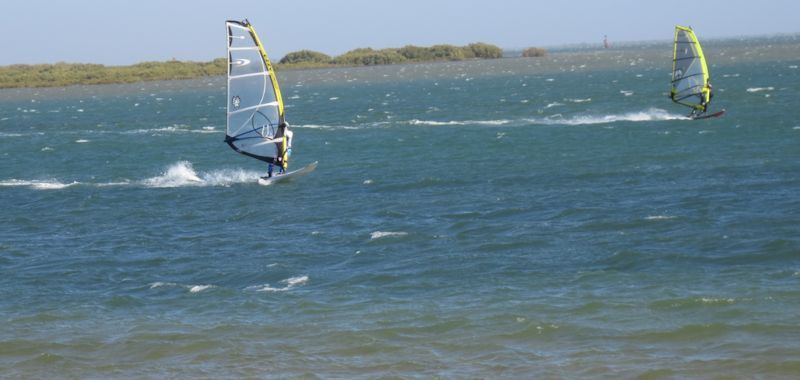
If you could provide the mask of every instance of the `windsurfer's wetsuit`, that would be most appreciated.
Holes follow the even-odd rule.
[[[713,92],[713,88],[710,82],[708,82],[707,85],[709,93],[708,102],[706,102],[704,97],[701,96],[701,101],[699,106],[703,108],[693,108],[688,117],[696,117],[705,114],[710,103],[714,95]]]
[[[275,138],[284,137],[286,138],[286,150],[285,155],[282,151],[283,142],[276,144],[277,155],[274,164],[278,165],[279,169],[279,174],[283,174],[288,167],[288,160],[291,155],[291,149],[293,136],[293,132],[288,127],[288,123],[283,122],[279,125],[277,135],[276,133]],[[268,177],[272,177],[273,167],[273,163],[269,163],[268,168]]]
[[[705,101],[700,104],[703,106],[702,114],[706,112],[709,104],[710,104],[713,97],[714,96],[713,91],[713,87],[710,81],[710,79],[707,83],[708,93],[708,100],[706,103]]]
[[[291,156],[292,148],[293,132],[289,129],[287,123],[284,133],[286,137],[286,150],[285,161],[281,167],[281,174],[288,168],[288,161]]]

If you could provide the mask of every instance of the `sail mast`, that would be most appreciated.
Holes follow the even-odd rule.
[[[285,118],[284,113],[284,106],[280,89],[275,73],[274,69],[264,47],[259,38],[253,26],[249,22],[248,20],[245,20],[252,36],[266,65],[267,70],[272,83],[272,85],[278,105],[278,111],[280,119],[278,123],[283,122]]]

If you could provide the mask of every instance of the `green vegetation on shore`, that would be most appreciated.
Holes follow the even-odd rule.
[[[22,64],[0,67],[0,88],[39,87],[56,87],[80,84],[94,84],[131,83],[145,81],[190,79],[208,76],[217,76],[225,74],[226,59],[221,58],[208,62],[169,61],[165,62],[145,62],[128,66],[107,66],[99,64],[77,64],[63,63],[28,65]]]
[[[107,66],[99,64],[78,64],[64,63],[31,65],[21,64],[0,67],[0,88],[41,87],[56,87],[83,84],[131,83],[145,81],[193,79],[203,77],[225,75],[226,58],[219,58],[209,62],[172,61],[162,62],[145,62],[128,66]],[[277,70],[286,69],[297,69],[413,63],[437,61],[454,61],[468,59],[489,59],[502,58],[503,54],[502,49],[494,45],[482,43],[474,43],[466,46],[436,45],[429,47],[421,47],[410,45],[398,49],[392,48],[376,50],[369,48],[354,49],[339,56],[331,57],[322,53],[306,50],[289,53],[275,65]]]
[[[542,57],[546,56],[546,50],[541,48],[531,47],[526,49],[522,52],[522,57]]]
[[[331,57],[323,53],[307,50],[303,50],[290,53],[281,59],[275,67],[279,69],[316,67],[362,66],[443,61],[455,61],[469,59],[494,59],[503,57],[502,49],[494,45],[483,43],[473,43],[466,46],[443,45],[436,45],[429,47],[421,47],[410,45],[400,48],[389,48],[377,50],[370,48],[358,48],[335,57]]]

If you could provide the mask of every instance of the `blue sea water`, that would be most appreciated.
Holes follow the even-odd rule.
[[[255,183],[267,168],[224,145],[225,79],[0,91],[0,378],[254,377],[348,378],[735,377],[791,378],[800,374],[800,148],[800,43],[791,38],[713,42],[706,46],[716,93],[712,109],[728,109],[722,118],[692,122],[667,96],[671,65],[669,44],[642,45],[605,51],[563,51],[539,58],[278,72],[295,138],[292,169],[319,160],[316,172],[268,187]]]

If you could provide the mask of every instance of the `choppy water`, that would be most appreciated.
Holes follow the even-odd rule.
[[[797,376],[800,371],[800,147],[800,44],[787,38],[708,44],[716,93],[714,106],[729,110],[723,118],[691,122],[667,97],[670,65],[669,44],[596,52],[564,52],[542,59],[517,59],[279,73],[295,133],[294,168],[319,159],[316,172],[291,182],[265,187],[254,183],[265,167],[231,151],[223,141],[225,94],[223,79],[47,89],[0,91],[0,319],[0,377],[275,377],[342,378],[391,376],[460,378]]]

